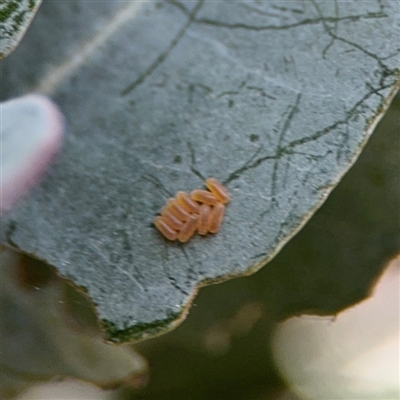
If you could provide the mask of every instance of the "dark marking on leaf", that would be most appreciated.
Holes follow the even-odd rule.
[[[6,232],[6,240],[8,244],[12,247],[16,249],[19,249],[19,246],[13,241],[12,237],[17,227],[16,221],[15,220],[11,220],[9,223],[8,228]]]
[[[187,145],[190,152],[191,159],[191,163],[190,170],[197,176],[202,180],[205,181],[206,178],[195,168],[196,162],[195,150],[194,149],[191,143],[188,140]]]
[[[164,52],[160,54],[152,64],[134,81],[121,91],[121,96],[125,96],[132,92],[135,88],[143,83],[147,77],[151,75],[156,68],[161,64],[162,64],[169,54],[176,46],[184,35],[188,28],[192,23],[197,13],[203,5],[204,0],[199,0],[194,9],[188,16],[188,20],[181,29]]]
[[[169,197],[173,197],[173,195],[172,191],[168,190],[157,177],[149,174],[147,174],[143,176],[143,178],[151,182],[159,189],[164,192],[164,194],[168,196]]]
[[[251,142],[255,142],[259,140],[259,135],[255,134],[251,134],[249,137]]]

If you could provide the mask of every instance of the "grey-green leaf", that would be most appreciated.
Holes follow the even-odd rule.
[[[14,96],[30,90],[50,94],[58,102],[66,116],[69,126],[65,147],[47,179],[30,198],[3,218],[2,242],[54,264],[61,274],[87,290],[107,328],[109,339],[120,340],[145,336],[173,326],[183,317],[199,285],[254,272],[271,259],[279,250],[306,222],[353,163],[395,93],[399,80],[400,51],[396,45],[400,32],[400,18],[396,1],[344,2],[309,1],[281,2],[222,2],[201,1],[194,3],[159,2],[102,3],[95,9],[85,2],[74,5],[64,2],[45,2],[24,42],[3,64],[4,87],[2,96]],[[179,191],[204,187],[204,178],[213,176],[225,183],[232,197],[220,233],[203,238],[197,236],[185,245],[165,241],[151,223],[168,197]],[[42,63],[33,63],[39,51]]]
[[[5,57],[15,49],[23,37],[42,1],[43,0],[3,0],[0,5],[0,59]]]

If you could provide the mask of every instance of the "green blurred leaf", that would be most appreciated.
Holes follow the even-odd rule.
[[[8,250],[0,252],[1,268],[0,286],[1,346],[0,398],[10,398],[39,381],[47,380],[56,376],[69,376],[94,383],[103,387],[112,387],[122,383],[143,379],[147,372],[147,365],[144,359],[132,350],[124,346],[117,346],[104,343],[100,329],[89,325],[86,330],[76,324],[77,312],[70,307],[69,302],[78,300],[84,312],[93,314],[93,306],[79,298],[66,293],[66,283],[57,277],[51,268],[40,262],[32,260],[25,256],[20,256],[12,251]]]

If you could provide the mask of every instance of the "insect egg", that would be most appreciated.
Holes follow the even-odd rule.
[[[222,221],[225,209],[225,206],[221,203],[217,203],[211,210],[209,215],[208,224],[208,230],[210,233],[214,233],[218,232]]]
[[[167,202],[167,206],[166,206],[171,213],[172,214],[181,221],[185,222],[190,220],[190,215],[183,207],[179,205],[175,199],[169,199]]]
[[[175,198],[168,199],[166,204],[161,210],[161,216],[155,217],[154,224],[163,236],[167,239],[173,241],[177,239],[183,243],[189,241],[196,231],[201,235],[218,232],[221,226],[225,210],[225,204],[230,201],[230,197],[226,188],[214,178],[208,178],[205,183],[208,190],[195,189],[189,194],[183,191],[178,191]]]
[[[189,195],[185,192],[181,191],[178,191],[176,196],[177,202],[180,205],[187,211],[190,213],[198,213],[199,211],[199,207],[198,203],[191,199]]]
[[[230,197],[225,187],[219,182],[215,179],[213,178],[208,178],[205,183],[207,188],[213,193],[218,200],[219,201],[224,204],[228,203],[230,201]]]
[[[169,226],[162,216],[158,216],[154,218],[154,223],[157,228],[165,238],[172,241],[176,240],[178,235],[176,231]]]
[[[199,215],[198,228],[198,233],[201,235],[206,235],[209,229],[209,219],[211,208],[210,206],[206,204],[202,204],[200,207]]]
[[[193,190],[191,193],[191,198],[196,201],[209,205],[214,205],[217,203],[217,199],[211,192],[204,190]]]
[[[180,231],[178,235],[178,240],[183,243],[187,242],[193,235],[195,232],[198,226],[198,216],[194,215],[192,215],[189,220],[184,225]]]
[[[161,216],[163,216],[164,220],[171,228],[175,230],[179,230],[182,228],[183,224],[183,222],[181,221],[171,213],[167,206],[164,206],[161,210]]]

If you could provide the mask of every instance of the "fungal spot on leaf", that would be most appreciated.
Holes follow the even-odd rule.
[[[259,140],[259,135],[255,134],[251,134],[249,137],[251,142],[255,142]]]

